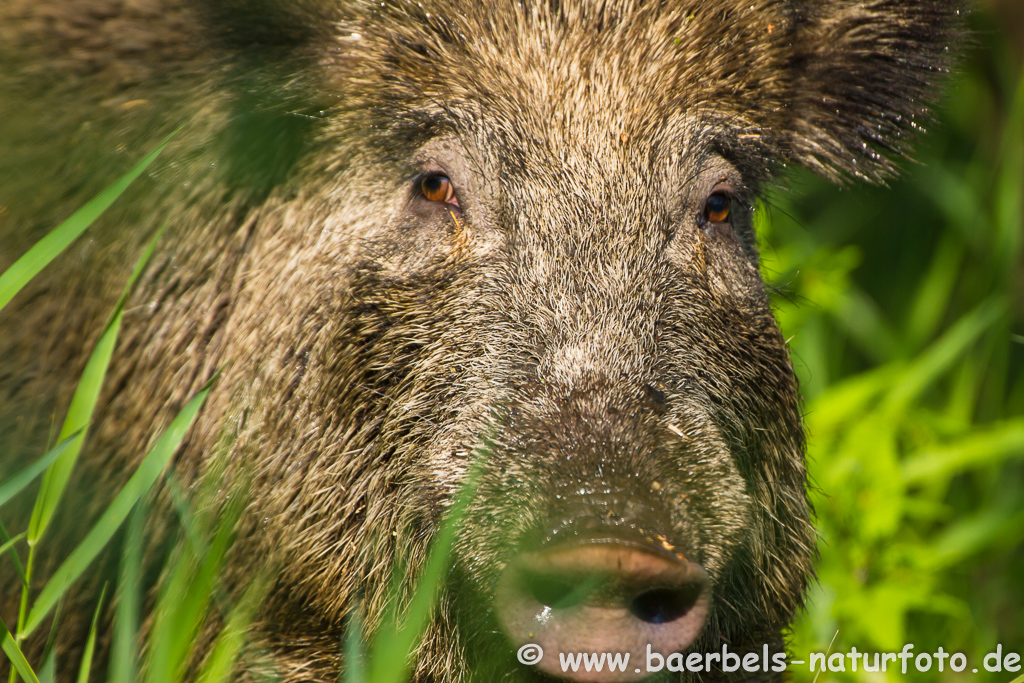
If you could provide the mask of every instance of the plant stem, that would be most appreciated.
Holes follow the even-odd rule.
[[[17,623],[14,634],[15,640],[19,648],[24,640],[23,631],[28,612],[29,600],[29,594],[34,564],[36,543],[30,543],[28,557],[25,569],[25,580],[22,586],[22,590]],[[17,683],[18,679],[18,673],[12,665],[9,678],[9,683]]]

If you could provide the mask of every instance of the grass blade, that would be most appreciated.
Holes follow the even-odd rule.
[[[981,467],[1013,458],[1024,458],[1024,418],[1006,421],[985,430],[977,429],[957,441],[931,449],[907,459],[903,467],[903,481],[908,484],[915,484],[945,480],[967,469]]]
[[[13,669],[28,683],[40,683],[36,674],[32,669],[12,635],[9,631],[4,623],[0,620],[0,645],[12,663]]]
[[[440,587],[448,570],[452,546],[460,523],[475,492],[480,470],[479,463],[488,455],[490,447],[488,443],[481,451],[445,518],[434,540],[421,576],[417,583],[403,623],[399,625],[397,613],[397,596],[393,596],[392,606],[374,640],[369,661],[369,675],[366,679],[373,683],[397,683],[407,679],[411,665],[410,657],[423,633],[430,617]]]
[[[1024,72],[1018,81],[1004,132],[1000,173],[997,178],[997,191],[995,197],[995,215],[998,228],[996,233],[998,253],[1003,254],[1003,266],[1007,272],[1012,273],[1024,231],[1024,194],[1021,190],[1024,185],[1024,115]]]
[[[127,188],[136,178],[144,172],[163,150],[177,130],[161,142],[156,149],[140,161],[136,166],[82,207],[38,242],[4,272],[0,276],[0,310],[4,307],[32,278],[81,235]]]
[[[147,506],[143,497],[135,506],[131,514],[119,569],[119,578],[116,592],[117,601],[108,677],[111,683],[133,683],[136,678],[136,662],[138,651],[138,624],[142,601],[141,591],[143,542]]]
[[[107,543],[127,517],[134,506],[154,485],[178,448],[207,397],[215,378],[213,378],[188,402],[153,446],[138,468],[86,536],[54,574],[41,591],[27,618],[23,634],[28,635],[40,625],[69,586],[72,585]]]
[[[226,683],[231,680],[235,665],[247,641],[249,627],[271,584],[269,573],[264,572],[249,585],[232,611],[213,648],[196,679],[196,683]]]
[[[2,552],[7,552],[18,573],[23,585],[27,585],[28,582],[24,567],[18,554],[14,549],[14,544],[18,538],[24,537],[28,532],[24,532],[13,538],[8,533],[1,521],[0,523],[0,540],[4,543]]]
[[[0,508],[27,486],[58,458],[71,444],[78,435],[77,431],[57,444],[48,452],[32,464],[22,470],[0,485]]]
[[[34,507],[28,530],[28,541],[30,546],[36,545],[50,523],[64,491],[81,449],[87,428],[92,416],[114,347],[122,316],[120,309],[105,329],[90,356],[74,394],[59,438],[62,442],[69,434],[75,433],[72,443],[46,471]]]
[[[1,546],[0,547],[0,555],[2,555],[10,549],[20,540],[26,535],[24,531],[22,533],[10,539]]]
[[[123,309],[131,289],[148,262],[163,231],[162,227],[151,241],[137,263],[97,344],[89,358],[71,401],[65,421],[58,438],[62,441],[74,436],[72,442],[46,471],[30,521],[28,536],[29,546],[33,547],[43,535],[53,516],[62,496],[83,444],[86,430],[92,416],[113,351],[123,315]]]
[[[171,683],[181,680],[190,662],[195,638],[199,635],[208,615],[211,601],[217,592],[219,578],[233,540],[238,521],[245,506],[245,496],[232,496],[220,514],[211,541],[201,543],[206,550],[200,555],[195,553],[187,537],[162,589],[154,614],[150,638],[152,645],[149,660],[150,683]]]
[[[945,235],[939,244],[929,266],[928,270],[918,286],[908,315],[904,333],[903,352],[908,355],[914,352],[932,336],[938,328],[947,309],[960,272],[960,265],[965,253],[957,237],[951,232]]]
[[[89,676],[92,666],[92,661],[95,648],[97,630],[99,619],[101,613],[107,587],[105,584],[100,595],[83,652],[76,683],[88,683]]]
[[[896,414],[903,411],[933,382],[955,364],[972,345],[1005,313],[1007,306],[1004,296],[995,294],[962,318],[914,360],[900,376],[899,381],[889,392],[884,401],[886,408]]]
[[[952,524],[940,533],[934,542],[929,545],[921,561],[922,565],[934,571],[943,567],[961,566],[970,558],[1007,542],[1019,544],[1020,539],[1024,537],[1024,511],[997,508],[969,516]]]
[[[55,647],[58,635],[58,628],[61,622],[61,617],[64,604],[62,599],[56,606],[54,617],[51,621],[51,627],[41,657],[43,664],[38,673],[41,683],[52,683],[55,677],[56,661]]]
[[[361,683],[365,680],[364,659],[364,643],[361,620],[358,609],[353,609],[348,616],[344,645],[345,650],[344,663],[344,673],[341,683]]]
[[[56,675],[56,659],[55,652],[51,649],[44,659],[44,663],[38,672],[40,683],[54,683]]]

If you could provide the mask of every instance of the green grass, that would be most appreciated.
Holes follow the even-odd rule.
[[[793,658],[826,651],[894,652],[913,642],[917,651],[962,651],[971,663],[965,673],[911,673],[910,680],[1007,680],[1011,674],[970,673],[999,642],[1008,651],[1024,652],[1024,439],[1024,309],[1017,294],[1024,275],[1024,74],[1009,71],[998,55],[998,32],[992,32],[995,51],[978,51],[955,81],[943,115],[903,179],[884,189],[837,190],[803,173],[795,174],[792,192],[777,192],[758,214],[765,278],[775,289],[776,313],[791,350],[806,400],[809,469],[822,546],[818,581],[790,634]],[[252,656],[247,633],[273,578],[268,566],[233,601],[220,581],[245,498],[237,495],[225,506],[201,505],[185,496],[162,473],[210,390],[208,384],[180,411],[97,522],[35,596],[28,588],[39,546],[70,483],[118,333],[124,301],[159,235],[142,257],[90,358],[54,447],[0,485],[0,507],[42,478],[29,529],[0,536],[0,560],[15,565],[24,582],[20,613],[12,631],[0,624],[1,647],[23,681],[49,680],[54,670],[71,669],[85,683],[94,654],[103,604],[115,603],[108,681],[227,681],[238,662]],[[411,604],[394,607],[376,634],[363,634],[354,611],[344,646],[349,658],[344,682],[398,683],[407,676],[447,565],[450,547],[468,487],[441,530]],[[123,536],[117,584],[98,593],[87,646],[80,662],[64,662],[54,649],[39,662],[27,662],[19,647],[52,616],[59,631],[61,600],[118,533]],[[182,531],[153,600],[153,622],[141,630],[143,533],[149,492],[163,480],[174,499]],[[0,276],[0,308],[83,231],[156,157],[163,145]],[[856,672],[812,674],[804,666],[791,670],[795,681],[874,681],[903,675]],[[195,662],[195,645],[210,626],[217,630],[205,660]]]
[[[914,165],[888,189],[837,190],[799,173],[794,194],[779,192],[759,223],[766,279],[780,289],[774,299],[781,328],[788,339],[806,401],[810,475],[820,541],[819,581],[791,632],[791,654],[804,661],[810,652],[838,651],[897,652],[907,643],[915,643],[915,652],[964,652],[969,664],[965,672],[890,673],[851,672],[812,675],[806,666],[793,668],[796,681],[959,680],[1007,680],[1013,674],[985,672],[980,661],[1001,642],[1005,651],[1024,652],[1024,466],[1024,350],[1019,335],[1024,324],[1019,288],[1024,268],[1024,74],[1006,70],[993,51],[978,51],[952,84],[952,93]]]
[[[101,553],[128,518],[132,517],[119,580],[117,617],[110,679],[114,681],[136,681],[138,611],[144,597],[139,595],[145,499],[164,472],[202,406],[216,378],[210,380],[177,414],[97,521],[34,597],[30,588],[37,553],[56,510],[64,497],[101,389],[120,328],[125,302],[160,238],[159,232],[143,252],[89,359],[72,398],[57,444],[38,460],[0,484],[0,508],[42,475],[28,530],[4,541],[0,556],[8,555],[18,568],[23,582],[17,625],[13,632],[0,623],[2,648],[13,665],[9,680],[13,683],[20,677],[31,683],[53,680],[57,653],[51,648],[60,625],[60,604],[65,595]],[[15,297],[20,289],[73,241],[141,174],[167,144],[167,139],[133,169],[55,229],[0,276],[0,307]],[[149,669],[150,678],[163,680],[168,672],[181,671],[192,641],[180,644],[181,636],[196,635],[195,623],[205,616],[205,603],[211,594],[211,582],[196,581],[196,575],[184,575],[190,586],[184,595],[198,598],[182,601],[176,592],[158,602],[158,609],[171,602],[177,610],[174,621],[158,623],[157,634],[162,637],[158,644],[174,643],[173,658]],[[20,646],[53,615],[51,633],[38,670],[26,660]],[[219,529],[216,559],[205,558],[199,565],[202,576],[215,576],[238,518],[230,517]],[[227,630],[216,645],[217,665],[207,672],[204,681],[225,680],[239,648],[220,644],[228,640]],[[103,597],[101,593],[79,670],[78,681],[88,680]],[[242,609],[229,619],[230,635],[235,638],[245,628],[241,619],[253,613]],[[28,551],[23,564],[17,549],[23,539]],[[236,496],[235,509],[245,499]],[[256,603],[258,596],[247,594]],[[179,615],[185,609],[188,619]]]

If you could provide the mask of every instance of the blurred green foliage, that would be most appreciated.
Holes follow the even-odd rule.
[[[1018,674],[985,672],[981,659],[1000,642],[1005,650],[1024,653],[1024,326],[1024,74],[992,16],[976,15],[975,40],[913,162],[905,164],[903,177],[884,188],[837,189],[800,172],[758,212],[763,270],[802,385],[809,437],[808,465],[820,539],[819,580],[791,634],[791,658],[805,661],[810,652],[838,651],[897,652],[911,642],[915,652],[963,652],[969,660],[964,672],[899,673],[853,672],[847,658],[845,673],[821,673],[817,680],[980,680],[1007,681]],[[796,681],[813,681],[808,664],[790,668]]]

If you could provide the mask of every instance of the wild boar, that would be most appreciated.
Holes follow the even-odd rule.
[[[0,165],[5,265],[57,218],[126,168],[127,159],[179,124],[183,129],[151,175],[81,243],[3,313],[0,368],[5,467],[42,451],[51,413],[59,411],[142,243],[162,224],[170,226],[134,293],[74,488],[84,503],[66,506],[53,536],[74,536],[132,469],[153,436],[218,368],[223,372],[173,468],[178,479],[197,483],[212,466],[251,477],[250,501],[230,570],[239,579],[267,557],[280,569],[254,638],[286,681],[333,681],[344,664],[340,643],[346,617],[358,607],[371,628],[379,623],[396,565],[412,585],[445,511],[482,449],[481,475],[453,547],[452,565],[413,669],[417,681],[528,680],[548,674],[581,681],[644,678],[646,653],[784,652],[782,637],[813,573],[815,540],[807,497],[801,408],[794,373],[760,276],[753,215],[758,196],[796,163],[835,180],[885,178],[922,121],[957,40],[959,5],[942,0],[634,0],[195,2],[184,0],[10,0],[0,12]],[[561,671],[557,652],[628,652],[634,665],[621,672]],[[548,652],[536,667],[520,664],[515,653],[529,643]],[[0,612],[10,624],[17,591],[4,587]],[[717,670],[671,674],[682,680],[726,678]],[[745,675],[776,680],[776,670]]]

